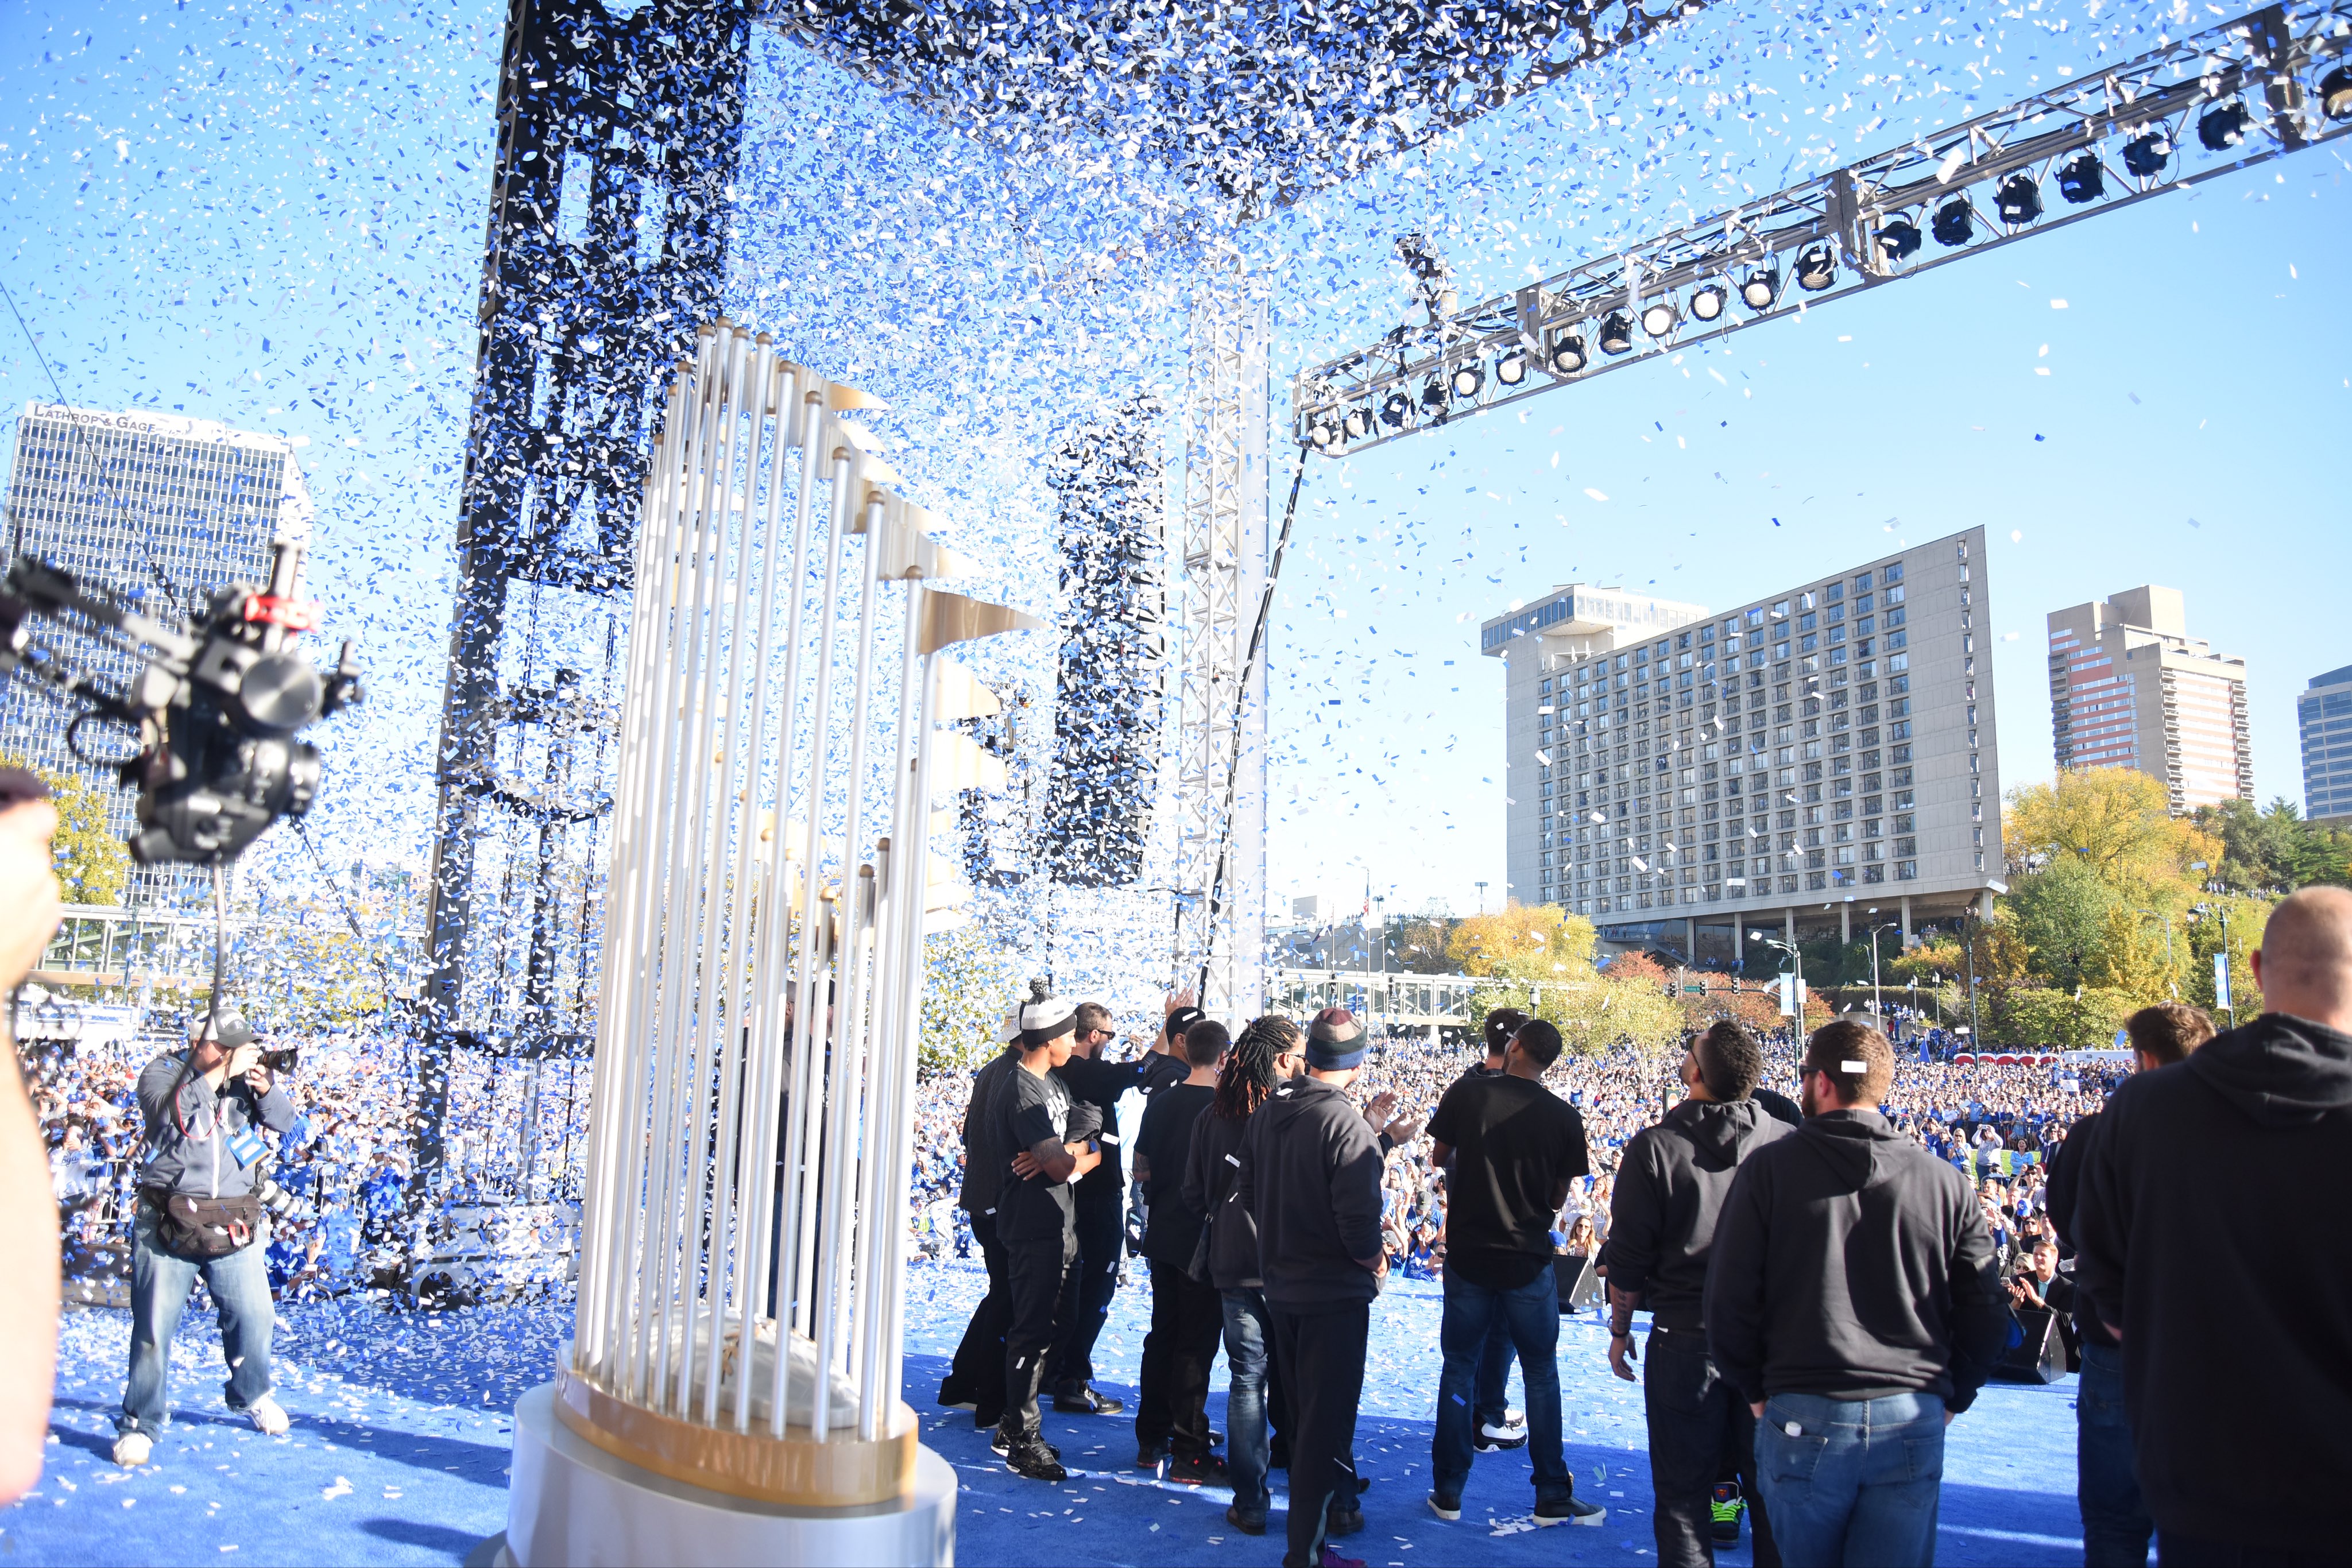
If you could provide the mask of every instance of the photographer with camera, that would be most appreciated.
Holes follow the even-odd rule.
[[[112,1458],[126,1469],[148,1463],[154,1432],[166,1421],[170,1344],[190,1291],[201,1274],[219,1311],[225,1359],[230,1373],[224,1397],[268,1436],[284,1434],[289,1418],[269,1395],[274,1308],[268,1286],[262,1168],[268,1150],[256,1126],[284,1134],[297,1115],[272,1067],[288,1065],[283,1055],[268,1058],[234,1015],[199,1023],[186,1050],[161,1054],[142,1071],[137,1091],[145,1124],[147,1158],[139,1178],[133,1248],[130,1370]]]

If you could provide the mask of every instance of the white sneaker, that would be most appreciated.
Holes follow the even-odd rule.
[[[153,1446],[151,1437],[142,1431],[131,1430],[121,1433],[113,1444],[112,1458],[115,1463],[127,1469],[134,1469],[148,1465]]]
[[[289,1429],[290,1420],[287,1413],[270,1396],[265,1396],[247,1406],[246,1412],[256,1427],[266,1435],[274,1437],[283,1435]]]

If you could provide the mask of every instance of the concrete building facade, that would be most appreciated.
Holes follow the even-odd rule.
[[[2352,827],[2352,664],[2312,678],[2305,692],[2297,697],[2297,711],[2306,820],[2334,826]]]
[[[1990,622],[1982,529],[1974,528],[1773,593],[1720,614],[1653,600],[1587,606],[1578,587],[1482,627],[1482,652],[1507,660],[1508,873],[1513,896],[1587,915],[1614,944],[1659,947],[1693,962],[1739,961],[1751,929],[1857,936],[1872,923],[1911,928],[1984,903],[2001,866],[1999,771],[1990,658],[1977,644]]]
[[[2164,783],[2172,810],[2179,814],[2232,797],[2252,800],[2253,787],[2243,660],[2214,653],[2209,643],[2187,634],[2184,597],[2179,590],[2146,585],[2095,601],[2053,612],[2047,617],[2049,673],[2055,764],[2061,768],[2129,766]]]

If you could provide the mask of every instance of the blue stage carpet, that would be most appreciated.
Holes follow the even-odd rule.
[[[108,1458],[127,1343],[126,1312],[75,1312],[65,1323],[49,1466],[37,1492],[0,1517],[0,1561],[50,1563],[451,1563],[503,1526],[510,1407],[521,1392],[547,1378],[569,1308],[492,1308],[442,1314],[390,1313],[362,1301],[286,1310],[278,1396],[296,1419],[288,1437],[267,1439],[221,1406],[218,1338],[193,1312],[174,1354],[178,1417],[147,1469],[125,1475]],[[1433,1285],[1395,1285],[1377,1306],[1358,1459],[1374,1484],[1364,1499],[1367,1530],[1340,1544],[1375,1564],[1625,1563],[1653,1554],[1640,1391],[1610,1376],[1597,1325],[1563,1324],[1561,1359],[1570,1461],[1580,1494],[1610,1509],[1602,1528],[1532,1529],[1527,1463],[1517,1453],[1479,1457],[1458,1523],[1437,1521],[1424,1507],[1440,1301]],[[962,1413],[939,1412],[929,1400],[982,1281],[975,1267],[917,1265],[909,1280],[907,1397],[964,1484],[959,1556],[964,1564],[1278,1563],[1281,1493],[1269,1535],[1249,1539],[1223,1523],[1224,1496],[1166,1485],[1133,1469],[1133,1429],[1128,1418],[1046,1416],[1074,1476],[1059,1488],[1024,1482],[1003,1469]],[[1951,1428],[1937,1560],[1948,1564],[2074,1564],[2082,1555],[2073,1491],[2073,1381],[2044,1387],[1994,1386]],[[1149,1299],[1140,1286],[1121,1291],[1097,1359],[1104,1387],[1131,1400]],[[1722,1561],[1748,1563],[1745,1542]]]

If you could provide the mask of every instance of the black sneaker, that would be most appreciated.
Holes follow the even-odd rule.
[[[1052,1404],[1055,1412],[1072,1414],[1110,1416],[1121,1413],[1125,1408],[1122,1401],[1102,1394],[1090,1386],[1081,1385],[1076,1392],[1056,1394]]]
[[[1247,1535],[1263,1536],[1267,1529],[1266,1513],[1263,1511],[1243,1511],[1236,1505],[1229,1505],[1225,1514],[1226,1521]]]
[[[1059,1482],[1068,1479],[1068,1473],[1050,1446],[1034,1439],[1013,1449],[1004,1457],[1007,1468],[1014,1473],[1026,1479],[1048,1482]]]
[[[1135,1464],[1138,1469],[1156,1471],[1160,1463],[1168,1458],[1169,1450],[1165,1444],[1145,1443],[1139,1445]]]
[[[1525,1448],[1529,1438],[1525,1424],[1515,1426],[1481,1422],[1474,1437],[1474,1448],[1479,1452],[1499,1452]]]
[[[1742,1518],[1746,1506],[1739,1485],[1736,1482],[1717,1482],[1712,1490],[1710,1507],[1713,1541],[1719,1546],[1735,1546],[1739,1540]]]
[[[992,1437],[991,1446],[992,1451],[1000,1457],[1008,1457],[1018,1444],[1000,1428]],[[1026,1440],[1042,1448],[1058,1460],[1060,1454],[1058,1447],[1045,1441],[1040,1433]]]
[[[1332,1538],[1343,1537],[1360,1532],[1365,1528],[1364,1516],[1360,1507],[1343,1503],[1335,1497],[1327,1511],[1326,1535]]]
[[[1604,1524],[1607,1515],[1606,1509],[1570,1496],[1538,1499],[1533,1516],[1538,1526],[1549,1526],[1562,1523],[1597,1527]]]
[[[1428,1503],[1433,1512],[1440,1519],[1448,1521],[1457,1521],[1461,1514],[1461,1499],[1459,1493],[1434,1490],[1428,1497]]]
[[[1226,1460],[1213,1453],[1193,1456],[1177,1456],[1169,1463],[1165,1479],[1181,1484],[1230,1487],[1231,1480]]]

